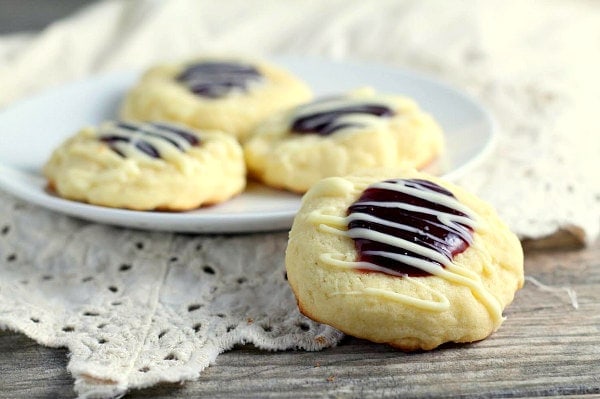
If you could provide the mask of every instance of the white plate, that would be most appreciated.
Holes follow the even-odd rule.
[[[240,196],[220,205],[182,213],[146,212],[112,209],[61,199],[46,191],[41,169],[53,149],[84,125],[96,124],[115,117],[120,100],[125,92],[139,76],[139,72],[126,72],[95,77],[58,88],[21,102],[0,112],[0,188],[32,203],[69,215],[98,222],[143,229],[201,233],[269,231],[289,228],[301,202],[299,196],[253,184]],[[287,57],[274,59],[276,63],[286,67],[307,81],[317,95],[337,93],[368,85],[380,91],[407,95],[414,98],[426,110],[433,114],[444,129],[447,139],[446,155],[431,169],[437,173],[451,179],[464,173],[489,153],[495,134],[495,125],[489,114],[471,98],[447,85],[413,72],[375,65]]]

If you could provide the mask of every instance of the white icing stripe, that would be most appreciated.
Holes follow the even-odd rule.
[[[337,292],[332,293],[331,296],[342,295],[370,295],[383,297],[387,299],[405,304],[424,310],[434,312],[440,312],[450,309],[450,303],[448,298],[432,290],[431,291],[432,296],[437,297],[437,300],[429,300],[417,298],[387,290],[368,287],[359,291]]]
[[[381,182],[370,185],[370,188],[376,188],[398,192],[419,198],[433,203],[438,204],[462,213],[466,215],[474,222],[475,220],[475,216],[470,208],[469,208],[457,200],[454,196],[450,196],[433,190],[424,190],[408,186],[404,181],[400,180],[395,183],[389,182]]]
[[[310,213],[308,217],[309,221],[315,224],[323,224],[329,228],[335,228],[336,231],[341,232],[341,230],[346,230],[347,226],[346,219],[336,216],[326,215],[321,212],[317,210]]]
[[[341,108],[345,108],[367,104],[385,107],[394,110],[396,107],[393,101],[389,100],[385,97],[381,96],[372,96],[374,97],[356,98],[349,97],[341,98],[336,98],[328,100],[324,100],[318,101],[297,107],[294,113],[294,118],[304,117],[313,114],[331,112]]]
[[[133,146],[130,143],[118,141],[116,142],[111,143],[111,147],[115,149],[121,154],[122,154],[127,158],[131,158],[135,159],[135,158],[140,156],[140,151],[138,150]]]
[[[339,292],[333,293],[330,295],[360,295],[367,294],[384,296],[392,300],[411,305],[424,310],[439,312],[449,309],[450,304],[448,299],[443,295],[435,291],[429,287],[415,279],[376,265],[366,262],[350,262],[334,258],[336,254],[322,254],[320,258],[322,262],[344,269],[359,269],[373,271],[378,271],[404,278],[419,286],[426,291],[429,291],[432,297],[437,297],[436,301],[415,298],[408,295],[400,294],[392,291],[374,288],[365,288],[361,291]]]
[[[397,261],[425,272],[436,276],[438,269],[441,269],[439,264],[434,262],[412,256],[400,254],[391,253],[386,251],[380,251],[373,250],[369,251],[364,251],[364,253],[369,255],[382,257]]]

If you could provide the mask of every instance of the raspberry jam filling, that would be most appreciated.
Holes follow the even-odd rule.
[[[354,127],[364,127],[373,122],[373,118],[388,118],[394,115],[394,111],[384,104],[367,102],[362,100],[346,99],[342,97],[332,97],[319,100],[297,108],[295,116],[292,121],[290,130],[294,133],[307,134],[316,134],[326,136],[343,129]]]
[[[240,91],[244,92],[248,91],[250,84],[261,81],[264,77],[256,68],[250,65],[228,62],[202,62],[194,64],[188,67],[176,77],[176,80],[186,86],[190,91],[199,96],[215,99],[224,97],[235,91]]]
[[[466,250],[472,243],[475,223],[472,211],[458,201],[452,193],[439,185],[429,181],[420,179],[395,179],[373,184],[364,191],[357,201],[348,208],[348,234],[354,241],[358,256],[357,261],[378,266],[378,270],[392,275],[421,276],[431,275],[431,267],[443,267],[457,255]],[[373,271],[365,267],[363,271]]]

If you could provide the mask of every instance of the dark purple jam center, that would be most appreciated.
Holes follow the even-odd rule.
[[[368,204],[363,202],[374,202],[382,204],[393,202],[399,202],[449,214],[467,217],[463,212],[408,194],[381,188],[368,188],[355,203],[348,208],[348,215],[355,213],[363,213],[407,227],[389,226],[371,221],[357,220],[351,221],[348,226],[349,230],[356,228],[363,228],[401,238],[416,244],[436,251],[451,261],[454,256],[466,250],[472,240],[472,229],[465,225],[453,222],[448,225],[439,220],[437,216],[419,211]],[[433,262],[443,267],[439,262],[407,250],[365,238],[353,238],[358,254],[358,261],[368,262],[400,274],[411,276],[426,276],[430,274],[418,268],[389,257],[382,256],[381,252],[404,255]],[[450,197],[454,197],[450,192],[436,184],[425,180],[417,179],[402,180],[410,187],[420,190],[440,193]],[[386,182],[396,183],[400,180],[390,180]]]
[[[320,112],[316,112],[300,116],[294,119],[290,130],[294,133],[309,134],[329,135],[339,130],[350,127],[359,127],[363,125],[353,122],[344,122],[341,118],[347,115],[356,114],[366,114],[381,117],[390,117],[394,115],[394,111],[384,105],[365,103],[343,106],[329,110]],[[324,103],[335,99],[328,99],[314,102],[310,105]]]
[[[133,132],[138,132],[146,136],[155,137],[167,142],[176,148],[183,152],[184,148],[176,141],[169,137],[165,132],[177,135],[186,141],[192,146],[198,146],[200,142],[197,136],[180,128],[162,123],[139,124],[128,122],[117,122],[114,127]],[[118,129],[113,133],[105,134],[99,137],[100,141],[107,143],[112,150],[124,158],[126,156],[119,150],[115,144],[119,142],[131,143],[131,138],[125,135],[119,134]],[[160,153],[156,147],[149,142],[145,140],[137,138],[134,143],[136,149],[153,158],[160,158]]]
[[[256,68],[250,65],[226,62],[201,62],[190,66],[177,76],[176,80],[184,85],[191,91],[197,95],[210,98],[220,98],[226,96],[231,92],[236,90],[241,91],[247,91],[250,83],[262,80],[263,76]]]

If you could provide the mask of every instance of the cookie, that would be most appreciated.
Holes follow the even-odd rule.
[[[193,209],[203,205],[214,204],[224,201],[241,192],[245,186],[245,166],[241,147],[235,139],[223,133],[206,131],[198,132],[168,123],[142,123],[109,121],[96,128],[85,128],[54,151],[43,170],[51,189],[64,198],[110,207],[138,210],[165,210],[176,211]]]
[[[244,151],[249,172],[252,177],[270,186],[303,193],[313,184],[323,178],[333,176],[341,176],[365,169],[387,167],[406,167],[423,168],[439,155],[443,148],[443,135],[441,129],[431,116],[421,110],[414,101],[403,96],[378,94],[368,88],[342,96],[323,98],[270,117],[258,126],[244,146]]]
[[[260,121],[272,113],[308,101],[313,96],[307,85],[289,72],[269,63],[232,59],[216,59],[206,58],[183,63],[167,64],[155,66],[146,72],[136,86],[129,91],[121,107],[120,116],[124,119],[144,121],[165,120],[183,124],[194,128],[220,130],[233,135],[239,140],[244,140],[250,130]]]
[[[447,342],[465,343],[484,339],[497,329],[504,320],[503,309],[513,301],[515,292],[523,285],[523,253],[519,240],[500,219],[491,206],[459,187],[434,177],[413,170],[409,171],[379,171],[361,175],[328,178],[319,182],[306,193],[290,233],[286,257],[287,277],[302,313],[315,320],[335,327],[350,335],[381,343],[387,343],[402,350],[429,350]]]

